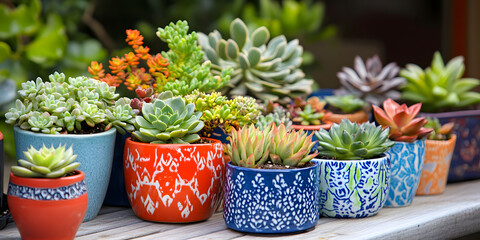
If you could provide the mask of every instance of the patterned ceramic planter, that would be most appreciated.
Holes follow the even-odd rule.
[[[425,156],[425,139],[410,143],[404,142],[395,142],[394,146],[385,153],[390,155],[391,160],[390,179],[390,184],[389,191],[385,205],[385,207],[400,207],[409,206],[412,202],[419,183]]]
[[[212,143],[198,144],[153,144],[136,142],[128,138],[125,145],[124,160],[125,183],[127,187],[127,194],[134,213],[139,217],[145,220],[160,222],[194,222],[208,219],[218,207],[221,201],[225,168],[225,163],[222,143],[218,140],[207,138]]]
[[[257,233],[284,233],[300,231],[314,227],[318,220],[318,198],[319,164],[314,161],[315,165],[307,168],[281,170],[265,169],[254,169],[235,166],[228,162],[227,167],[224,201],[224,219],[227,227],[239,231]]]
[[[108,185],[111,171],[116,129],[111,129],[105,132],[92,134],[61,134],[57,135],[37,133],[29,131],[22,130],[18,127],[14,127],[14,134],[17,159],[22,158],[24,152],[31,146],[39,149],[44,145],[49,147],[52,146],[58,147],[60,145],[72,146],[73,151],[77,156],[76,161],[81,163],[79,170],[85,173],[85,180],[88,190],[88,207],[84,221],[90,220],[97,216],[100,209],[103,203]]]
[[[425,159],[422,172],[420,181],[419,186],[416,192],[416,195],[429,195],[440,194],[444,192],[447,181],[448,173],[456,140],[456,135],[453,134],[449,140],[442,141],[434,140],[426,140],[425,145]]]
[[[319,200],[320,206],[320,215],[325,217],[348,218],[359,218],[373,216],[383,207],[389,189],[390,159],[388,155],[385,154],[379,158],[363,160],[338,160],[318,159],[320,166],[320,188],[319,186],[320,196]]]
[[[85,176],[83,172],[76,170],[77,175],[54,179],[36,178],[26,178],[20,177],[10,174],[10,181],[8,189],[8,202],[11,213],[23,240],[34,239],[74,239],[76,233],[85,215],[87,209],[88,201],[87,187],[84,180]]]

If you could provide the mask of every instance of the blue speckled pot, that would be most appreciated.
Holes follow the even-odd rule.
[[[305,230],[314,227],[318,220],[318,197],[319,163],[314,161],[315,165],[307,168],[293,169],[288,170],[284,169],[256,169],[234,166],[229,162],[227,166],[225,191],[224,196],[224,219],[227,227],[239,231],[257,233],[285,233]]]
[[[78,155],[76,161],[81,163],[79,170],[85,172],[85,180],[88,191],[88,206],[84,221],[90,220],[97,216],[104,200],[110,176],[113,156],[116,130],[113,128],[105,132],[93,134],[83,134],[79,135],[73,134],[57,135],[36,133],[23,130],[15,126],[14,129],[14,135],[16,150],[17,160],[23,157],[23,152],[32,146],[38,149],[44,145],[49,147],[52,145],[57,148],[60,145],[73,146],[73,152]]]
[[[384,207],[400,207],[409,206],[412,202],[419,184],[425,156],[425,140],[418,140],[412,143],[402,142],[395,142],[394,146],[385,153],[390,154],[391,162],[391,170],[390,187],[386,202]]]
[[[383,206],[389,189],[390,159],[388,155],[385,154],[379,158],[363,160],[340,160],[318,159],[320,166],[320,184],[319,191],[320,215],[325,217],[348,218],[361,218],[376,215]]]

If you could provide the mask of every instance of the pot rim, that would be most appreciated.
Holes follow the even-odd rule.
[[[335,159],[327,159],[315,158],[312,160],[320,162],[322,161],[325,162],[333,161],[331,162],[360,162],[377,161],[381,161],[386,159],[389,157],[386,153],[382,153],[382,154],[374,158],[366,159],[349,160]]]
[[[14,127],[14,131],[18,132],[22,132],[21,133],[29,136],[33,136],[33,135],[37,136],[41,135],[42,137],[49,138],[56,138],[60,137],[67,138],[76,139],[81,138],[79,139],[87,138],[95,136],[96,137],[101,137],[101,136],[114,134],[116,132],[116,128],[113,127],[106,131],[101,132],[97,133],[87,134],[47,134],[39,132],[34,132],[27,130],[22,129],[16,125]]]
[[[84,172],[77,169],[73,171],[78,173],[78,174],[71,176],[62,177],[58,178],[31,178],[16,176],[10,170],[10,182],[17,185],[28,186],[39,188],[56,188],[70,185],[84,180],[85,176]],[[54,184],[57,186],[52,186]]]
[[[455,134],[451,134],[451,135],[450,139],[444,140],[437,140],[427,139],[424,141],[431,143],[444,143],[449,142],[456,141],[457,137],[457,135]]]
[[[480,114],[480,110],[461,110],[457,111],[453,111],[436,113],[420,112],[418,115],[418,116],[422,117],[431,116],[429,117],[443,118],[460,117],[479,116]]]
[[[315,164],[312,166],[304,168],[284,169],[268,169],[254,168],[250,168],[238,166],[232,164],[231,161],[228,161],[227,163],[227,167],[231,167],[242,171],[250,172],[254,172],[273,173],[288,173],[304,171],[308,171],[317,167],[319,167],[319,164],[321,164],[317,161],[311,161]]]
[[[219,143],[223,144],[222,143],[220,140],[212,138],[202,137],[200,138],[202,139],[206,139],[212,141],[211,143],[203,143],[183,144],[177,144],[169,143],[163,144],[157,143],[151,144],[153,143],[147,143],[134,141],[133,142],[132,137],[129,137],[125,140],[131,144],[145,146],[159,146],[178,147],[198,146],[208,146]]]

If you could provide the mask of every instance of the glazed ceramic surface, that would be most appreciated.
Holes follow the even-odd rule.
[[[24,178],[15,176],[10,173],[10,181],[8,189],[8,202],[10,210],[16,225],[21,235],[22,239],[43,239],[47,240],[54,239],[74,239],[76,233],[85,215],[87,209],[88,201],[87,187],[84,180],[84,172],[77,171],[77,175],[54,179],[34,178]]]
[[[452,135],[452,137],[448,140],[443,141],[431,140],[426,140],[425,145],[425,159],[423,167],[420,181],[419,186],[416,192],[416,195],[430,195],[443,193],[447,182],[447,178],[450,165],[456,140],[456,135]]]
[[[222,143],[217,140],[206,138],[213,143],[201,144],[154,144],[135,142],[129,138],[126,142],[124,156],[124,171],[128,197],[133,210],[138,217],[146,220],[160,222],[193,222],[208,219],[218,207],[222,198],[223,183],[225,171],[225,165]]]
[[[421,174],[425,156],[425,139],[410,143],[404,142],[395,142],[394,146],[387,151],[386,153],[390,155],[391,161],[391,174],[389,191],[385,205],[385,207],[400,207],[409,206],[412,202],[419,184]]]
[[[384,205],[389,188],[390,162],[389,156],[384,154],[381,158],[362,160],[336,160],[318,159],[320,166],[320,196],[319,200],[320,204],[320,215],[325,217],[348,218],[358,218],[372,216],[376,214]]]
[[[44,145],[48,147],[52,146],[57,147],[60,145],[66,145],[67,148],[72,145],[73,153],[77,155],[76,161],[81,163],[79,170],[85,173],[85,182],[87,186],[88,192],[89,203],[86,215],[84,221],[90,220],[97,216],[104,200],[110,177],[113,155],[116,129],[111,129],[105,132],[93,134],[63,134],[57,135],[36,133],[29,131],[22,130],[18,127],[14,127],[14,134],[17,160],[23,158],[23,152],[32,146],[38,149]]]
[[[314,227],[318,220],[318,198],[319,164],[315,161],[315,165],[307,168],[285,170],[263,169],[254,169],[235,166],[228,162],[227,167],[224,201],[224,219],[227,226],[232,229],[243,232],[264,233],[283,233],[300,231]]]

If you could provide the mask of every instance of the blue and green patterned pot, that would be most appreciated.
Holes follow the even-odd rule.
[[[14,136],[17,160],[24,156],[23,152],[27,151],[30,145],[38,149],[44,145],[48,147],[52,146],[57,147],[60,145],[72,146],[73,151],[77,156],[76,161],[81,163],[79,170],[85,172],[85,181],[88,191],[88,206],[84,221],[90,220],[97,216],[105,197],[109,181],[111,171],[114,148],[116,130],[113,128],[104,132],[92,134],[60,134],[56,135],[52,134],[35,133],[30,131],[23,130],[16,126],[14,128]]]
[[[320,167],[319,201],[320,205],[320,215],[325,217],[348,218],[359,218],[373,216],[382,208],[385,202],[389,187],[390,163],[390,159],[388,155],[384,154],[378,158],[363,160],[341,160],[319,159]]]
[[[425,139],[410,143],[406,142],[395,142],[394,146],[386,152],[391,157],[390,183],[390,187],[386,202],[384,207],[400,207],[409,206],[412,202],[419,184],[425,156]]]
[[[318,209],[318,195],[319,165],[316,161],[314,166],[304,168],[292,169],[257,169],[234,166],[229,162],[226,169],[226,182],[224,196],[224,219],[227,226],[232,229],[243,232],[260,233],[285,233],[305,230],[315,226],[319,218]]]

